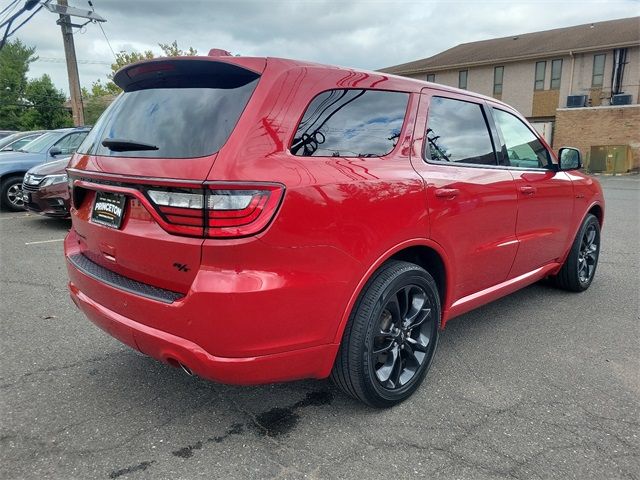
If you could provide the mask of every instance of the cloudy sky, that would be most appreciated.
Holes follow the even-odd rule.
[[[430,56],[460,43],[611,19],[640,15],[640,0],[522,1],[511,0],[477,1],[413,1],[285,0],[277,1],[231,0],[92,0],[96,11],[108,20],[103,27],[114,51],[151,50],[159,54],[158,42],[169,43],[176,39],[182,49],[192,46],[202,54],[215,47],[250,56],[277,56],[371,69],[376,69]],[[25,43],[36,47],[40,60],[32,65],[28,76],[36,77],[48,72],[58,88],[68,91],[61,34],[54,14],[43,9],[15,35]],[[74,34],[82,86],[90,86],[93,81],[106,78],[113,55],[99,27],[91,23]],[[68,0],[71,6],[87,8],[87,0]],[[12,1],[0,0],[0,11]]]

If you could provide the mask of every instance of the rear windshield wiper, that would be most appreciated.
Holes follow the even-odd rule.
[[[112,151],[132,151],[155,150],[160,149],[155,145],[140,142],[127,139],[106,138],[102,140],[102,145],[108,148]]]

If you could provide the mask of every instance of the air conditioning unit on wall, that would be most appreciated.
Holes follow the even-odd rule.
[[[613,105],[627,105],[631,104],[632,99],[631,95],[627,94],[617,94],[612,96],[611,103]]]
[[[567,107],[569,108],[573,108],[586,107],[587,97],[586,95],[569,95],[567,98]]]

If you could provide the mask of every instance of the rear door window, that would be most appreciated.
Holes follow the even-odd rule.
[[[445,163],[455,163],[475,165],[497,165],[497,161],[487,122],[481,104],[443,97],[431,97],[428,115],[426,137],[425,157],[428,162]]]
[[[324,92],[315,97],[309,105],[298,127],[291,146],[291,152],[298,156],[371,157],[383,156],[391,152],[397,143],[403,125],[409,97],[409,93],[374,90],[356,89],[337,89]]]
[[[144,64],[119,72],[114,80],[121,80],[125,90],[103,114],[78,150],[82,153],[116,157],[190,158],[206,156],[217,152],[225,144],[250,98],[259,80],[259,75],[242,68],[220,62],[181,60],[183,61]],[[103,145],[104,140],[127,141],[113,145],[109,148]],[[126,151],[126,145],[137,145]],[[143,79],[136,83],[137,76]]]

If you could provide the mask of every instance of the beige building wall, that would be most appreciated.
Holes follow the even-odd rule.
[[[532,113],[533,98],[534,92],[535,66],[529,62],[515,62],[506,64],[505,65],[503,85],[503,92],[501,100],[513,107],[526,117],[531,117]],[[545,79],[545,85],[548,85],[549,80]],[[549,79],[550,73],[546,72]]]
[[[594,90],[600,90],[596,92],[601,99],[603,104],[608,104],[608,100],[611,94],[611,87],[614,57],[614,50],[607,50],[584,53],[575,55],[575,61],[572,94],[579,95],[586,95],[590,96]],[[625,67],[622,88],[625,94],[632,94],[632,103],[639,103],[640,79],[640,47],[630,47],[627,51],[627,64]],[[602,89],[592,89],[592,81],[594,56],[598,54],[605,54],[605,69]],[[566,103],[559,106],[562,107],[566,106]]]
[[[495,66],[504,66],[503,91],[500,99],[515,108],[528,118],[551,118],[555,116],[555,108],[565,108],[568,95],[588,95],[594,106],[609,105],[614,55],[612,50],[599,51],[563,56],[466,68],[468,72],[467,89],[488,96],[493,96],[493,74]],[[627,63],[624,74],[622,90],[627,94],[632,94],[632,103],[640,103],[640,47],[629,47],[627,55]],[[602,90],[591,88],[594,56],[599,53],[606,53],[604,77]],[[433,72],[437,83],[458,88],[458,73],[462,68]],[[556,59],[563,59],[560,90],[550,90],[552,62]],[[546,61],[544,91],[534,91],[535,65],[537,61]],[[427,72],[409,77],[426,81]]]

